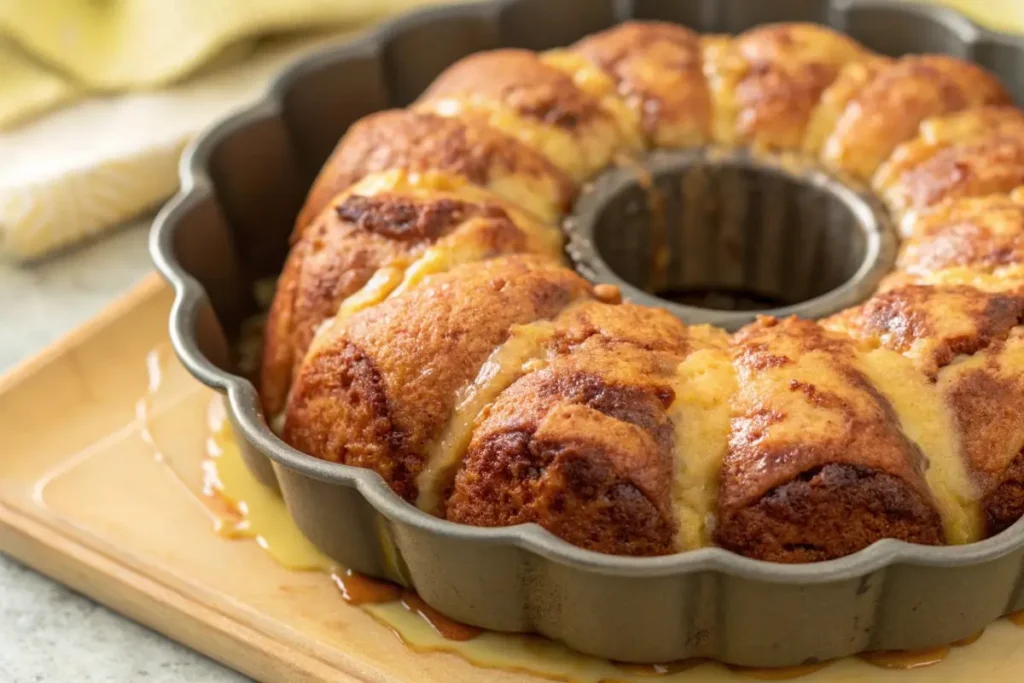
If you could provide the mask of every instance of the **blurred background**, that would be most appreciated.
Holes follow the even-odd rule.
[[[145,247],[153,211],[177,190],[177,162],[183,148],[208,124],[261,94],[272,77],[292,60],[326,44],[349,39],[390,15],[439,0],[0,0],[0,373],[84,321],[152,269]],[[0,555],[0,681],[44,680],[119,681],[146,678],[151,681],[235,680],[241,678],[55,585]],[[1024,0],[925,0],[958,9],[990,28],[1024,33]],[[76,654],[61,666],[53,660],[56,652]]]

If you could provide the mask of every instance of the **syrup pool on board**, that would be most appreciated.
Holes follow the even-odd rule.
[[[714,662],[698,659],[655,665],[615,663],[584,655],[540,636],[503,634],[485,631],[448,619],[424,603],[417,595],[398,586],[339,568],[303,537],[288,514],[283,501],[257,481],[245,465],[219,398],[208,411],[210,433],[204,470],[204,492],[214,503],[211,509],[222,510],[216,529],[227,538],[254,538],[275,561],[290,569],[328,572],[346,602],[361,609],[395,633],[410,649],[420,652],[449,652],[481,667],[523,672],[544,678],[582,683],[623,683],[656,679],[669,683],[684,683],[695,680],[727,680],[734,677],[749,680],[788,680],[810,677],[833,664],[826,662],[780,668],[727,667]],[[937,664],[949,656],[953,648],[969,645],[980,637],[980,633],[949,646],[914,652],[885,652],[861,654],[860,660],[884,669],[910,670]],[[1010,620],[1024,627],[1024,613],[1012,616]]]
[[[335,565],[297,530],[282,500],[273,492],[259,483],[246,467],[237,443],[232,436],[223,404],[219,399],[211,403],[208,413],[210,435],[207,441],[206,457],[204,461],[203,494],[207,497],[222,501],[229,514],[220,517],[215,527],[216,532],[229,538],[253,538],[277,562],[286,568],[294,570],[331,572]]]

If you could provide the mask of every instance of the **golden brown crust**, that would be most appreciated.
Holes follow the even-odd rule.
[[[639,555],[662,554],[673,551],[677,529],[670,495],[674,468],[673,427],[665,412],[674,397],[669,381],[687,343],[685,327],[675,322],[673,333],[658,311],[628,305],[616,306],[596,303],[583,306],[585,313],[559,319],[568,330],[554,347],[559,353],[547,366],[518,380],[490,406],[476,431],[446,505],[446,516],[453,521],[489,526],[534,522],[574,544],[602,552]],[[645,316],[653,319],[653,335],[643,323]],[[621,313],[625,319],[613,321]]]
[[[403,169],[416,172],[439,170],[461,175],[473,183],[490,189],[508,201],[518,203],[528,194],[535,195],[527,208],[546,220],[554,220],[569,207],[575,192],[575,186],[566,175],[543,156],[517,140],[476,121],[454,119],[417,111],[391,110],[369,115],[353,125],[339,143],[319,174],[296,222],[296,230],[300,231],[317,217],[334,197],[367,175],[391,169]]]
[[[728,454],[722,467],[715,539],[721,544],[752,556],[767,551],[775,561],[787,559],[779,553],[791,547],[793,561],[801,561],[807,548],[814,548],[813,559],[827,559],[854,551],[886,536],[921,542],[941,541],[942,525],[923,476],[923,456],[902,432],[892,408],[855,366],[855,347],[845,336],[829,333],[816,323],[792,318],[781,321],[765,317],[736,334],[733,352],[740,388],[733,402],[734,416]],[[857,529],[856,535],[834,538],[815,535],[824,528],[842,529],[845,524]],[[854,472],[858,481],[867,480],[876,483],[853,487],[837,486]],[[758,541],[749,534],[756,529],[773,537]],[[779,500],[798,507],[782,515]],[[806,511],[812,511],[818,524],[806,526]],[[859,520],[849,519],[855,509]],[[822,491],[835,485],[830,495]]]
[[[634,426],[606,416],[601,411],[585,405],[554,406],[536,429],[494,433],[471,449],[465,469],[458,475],[454,491],[446,509],[448,520],[478,526],[504,526],[534,522],[574,545],[600,552],[630,555],[658,555],[672,552],[674,528],[650,498],[618,464],[646,460],[657,450],[646,433]],[[651,475],[669,477],[672,470],[657,466]],[[636,402],[636,398],[624,393],[618,400]]]
[[[425,101],[470,95],[505,104],[525,118],[538,120],[550,125],[570,130],[575,130],[604,115],[599,102],[577,87],[565,73],[543,63],[535,53],[525,50],[506,49],[477,53],[464,58],[448,68],[434,81],[420,99]]]
[[[780,149],[793,149],[801,147],[810,116],[825,89],[831,84],[845,64],[865,58],[868,54],[864,46],[841,34],[816,24],[787,23],[767,25],[745,32],[736,39],[736,50],[746,63],[745,74],[738,80],[736,97],[739,107],[736,126],[740,141],[760,147]]]
[[[1024,512],[1024,471],[1021,454],[1024,443],[1024,422],[1020,419],[1024,412],[1024,339],[1019,328],[1004,342],[998,342],[968,360],[949,366],[940,374],[938,385],[946,400],[952,408],[962,437],[964,459],[979,490],[989,535],[997,533],[1017,520]]]
[[[627,22],[616,27],[587,37],[571,47],[612,76],[622,97],[636,111],[648,140],[655,146],[674,147],[698,145],[708,141],[710,133],[710,97],[702,68],[700,36],[690,29],[666,22]]]
[[[635,151],[629,134],[611,112],[603,106],[601,99],[577,86],[570,75],[553,65],[545,63],[536,53],[517,49],[502,49],[478,53],[464,58],[446,69],[431,85],[416,103],[418,108],[459,116],[462,120],[481,120],[500,127],[543,154],[577,181],[586,179],[610,163],[616,153]]]
[[[903,175],[926,161],[939,152],[952,145],[961,145],[996,136],[1009,135],[1021,135],[1024,131],[1024,113],[1012,106],[989,106],[968,109],[951,114],[927,119],[921,124],[918,136],[896,148],[892,154],[879,168],[872,179],[872,186],[885,196]]]
[[[1021,452],[1004,471],[1001,482],[996,488],[986,495],[983,501],[983,508],[985,512],[987,535],[991,536],[1001,532],[1008,528],[1018,521],[1024,513],[1024,452]]]
[[[879,166],[897,146],[915,135],[921,122],[927,118],[974,106],[1009,103],[1009,94],[992,75],[976,65],[945,55],[912,55],[900,59],[880,69],[848,103],[835,128],[825,141],[821,152],[823,161],[830,166],[860,180],[868,181]]]
[[[1024,205],[1004,195],[993,195],[944,202],[920,213],[907,227],[910,233],[902,243],[896,268],[912,275],[918,275],[950,268],[965,267],[979,273],[991,273],[1005,266],[1024,265]]]
[[[792,563],[822,561],[851,554],[885,538],[895,538],[918,544],[942,545],[943,537],[934,508],[908,488],[902,479],[873,470],[845,464],[829,464],[817,469],[811,470],[769,492],[750,506],[722,511],[718,524],[716,542],[725,548],[746,556],[773,562]]]
[[[422,251],[428,243],[393,240],[384,235],[360,229],[358,223],[351,224],[329,209],[322,219],[309,228],[303,238],[292,250],[278,283],[278,291],[271,306],[265,330],[265,348],[262,361],[261,388],[264,410],[272,416],[283,408],[292,378],[319,325],[336,313],[341,302],[364,286],[379,269],[387,264]]]
[[[689,329],[673,315],[662,309],[654,309],[629,303],[624,303],[617,305],[585,305],[572,308],[563,315],[555,340],[556,348],[565,352],[593,337],[598,337],[612,343],[626,343],[644,350],[679,355],[685,354],[690,349]]]
[[[271,416],[282,410],[291,381],[319,325],[338,311],[341,303],[361,289],[382,267],[395,266],[403,268],[425,253],[426,249],[447,237],[476,246],[480,259],[508,253],[535,252],[539,249],[530,236],[545,229],[518,215],[519,224],[496,198],[492,202],[466,199],[453,192],[413,193],[406,191],[385,191],[370,195],[360,194],[361,186],[356,184],[353,190],[336,198],[319,219],[307,229],[288,257],[267,321],[261,375],[261,394],[266,412]]]
[[[987,293],[970,286],[954,285],[938,287],[922,285],[908,285],[877,294],[862,305],[846,311],[823,323],[829,329],[845,332],[854,338],[884,346],[895,351],[913,356],[920,370],[932,378],[959,355],[971,355],[998,341],[1005,340],[1012,329],[1024,321],[1024,293]]]
[[[1024,126],[1015,134],[994,135],[975,142],[944,148],[902,175],[886,193],[887,204],[896,212],[926,208],[944,200],[988,195],[1007,192],[1024,183]]]
[[[502,258],[465,266],[427,279],[421,286],[339,322],[322,333],[302,365],[289,398],[283,436],[288,443],[318,458],[375,469],[403,497],[412,501],[416,495],[415,477],[423,465],[425,448],[440,432],[453,408],[456,390],[474,377],[491,352],[508,337],[511,326],[552,317],[572,301],[589,295],[590,286],[574,273],[549,260],[523,256]]]
[[[848,105],[875,76],[891,64],[892,60],[886,57],[869,55],[862,60],[847,63],[839,72],[834,80],[823,92],[809,119],[802,147],[805,153],[817,156]]]

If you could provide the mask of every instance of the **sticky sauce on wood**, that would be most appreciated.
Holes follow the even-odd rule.
[[[481,629],[458,622],[447,617],[428,605],[416,593],[406,590],[401,593],[401,603],[409,611],[418,615],[426,621],[436,632],[447,640],[461,642],[470,640],[478,636],[482,633]]]
[[[732,671],[746,677],[758,680],[791,680],[801,678],[817,672],[829,666],[831,662],[823,662],[789,667],[775,667],[769,668],[732,666],[727,667]]]
[[[331,571],[336,564],[320,551],[298,531],[282,499],[258,482],[246,466],[225,414],[223,404],[218,400],[211,403],[208,414],[210,436],[207,441],[207,450],[204,462],[204,494],[215,508],[225,512],[215,525],[215,532],[227,538],[252,538],[279,564],[289,569],[301,571]]]
[[[694,658],[661,664],[638,664],[619,662],[613,662],[614,665],[625,673],[635,676],[647,677],[656,676],[664,676],[691,670],[710,661],[702,658]],[[613,683],[614,679],[606,679],[601,683]]]
[[[884,651],[865,653],[858,656],[864,661],[878,667],[888,669],[908,670],[931,666],[940,663],[948,657],[951,651],[951,647],[947,645],[928,649],[913,651]]]
[[[388,582],[373,579],[348,569],[336,569],[331,572],[331,577],[341,593],[343,599],[350,604],[354,605],[375,604],[391,602],[401,599],[403,591],[399,586]]]
[[[972,635],[952,643],[952,647],[965,647],[970,645],[978,641],[984,633],[985,629],[982,629]]]

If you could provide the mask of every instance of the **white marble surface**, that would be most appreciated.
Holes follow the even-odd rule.
[[[0,554],[0,683],[82,683],[147,681],[157,683],[240,681],[247,680],[198,654],[115,614]],[[146,249],[147,221],[139,221],[102,240],[33,266],[20,267],[0,263],[0,373],[89,318],[151,269]]]

